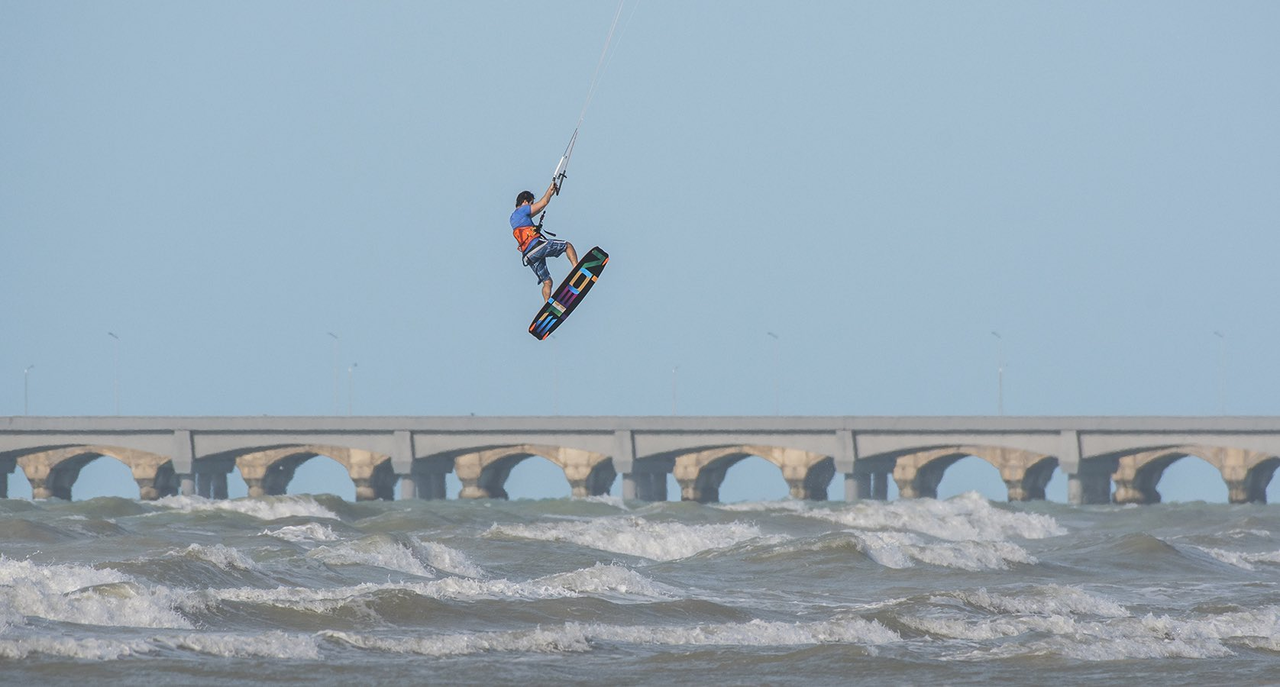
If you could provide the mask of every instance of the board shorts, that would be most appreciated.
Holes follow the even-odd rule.
[[[540,284],[552,280],[546,264],[546,259],[560,256],[564,254],[568,245],[566,241],[551,239],[537,242],[523,256],[524,261],[534,272]]]

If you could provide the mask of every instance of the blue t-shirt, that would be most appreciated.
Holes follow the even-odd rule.
[[[510,218],[511,226],[513,230],[522,227],[534,225],[531,215],[531,205],[521,205],[513,212]]]

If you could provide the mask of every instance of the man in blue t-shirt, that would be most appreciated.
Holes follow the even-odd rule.
[[[577,265],[578,258],[574,248],[569,242],[545,238],[533,221],[533,217],[543,211],[556,191],[556,186],[554,181],[541,198],[535,202],[533,192],[523,191],[516,197],[516,208],[510,219],[511,227],[524,261],[534,272],[541,286],[544,301],[551,298],[552,283],[549,271],[546,265],[546,259],[567,253],[571,264]]]

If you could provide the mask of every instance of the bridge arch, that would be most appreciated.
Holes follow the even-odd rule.
[[[682,500],[706,503],[719,501],[719,490],[728,469],[749,456],[761,457],[778,467],[787,483],[791,498],[826,501],[828,487],[835,474],[834,459],[829,456],[793,448],[758,445],[740,445],[708,448],[677,455],[674,462],[673,473],[681,489]]]
[[[17,456],[16,462],[31,486],[33,499],[57,498],[71,500],[72,487],[85,466],[101,457],[113,458],[128,467],[139,488],[139,498],[145,501],[178,494],[179,484],[170,457],[135,449],[104,445],[76,445],[30,449]]]
[[[1175,462],[1191,455],[1199,458],[1217,468],[1228,488],[1229,503],[1266,503],[1266,490],[1280,463],[1280,457],[1248,449],[1192,445],[1181,445],[1150,448],[1119,455],[1113,478],[1115,488],[1113,499],[1115,503],[1157,504],[1162,500],[1157,486],[1166,469]]]
[[[562,469],[575,497],[596,496],[608,493],[617,475],[611,459],[605,454],[574,448],[532,444],[491,448],[459,455],[454,460],[454,471],[462,486],[458,498],[510,498],[505,489],[505,483],[514,467],[529,457],[538,456],[547,459]]]
[[[965,457],[974,456],[994,466],[998,471],[1007,488],[1009,501],[1044,500],[1045,489],[1059,463],[1056,457],[1031,451],[1004,447],[970,445],[933,447],[898,456],[892,474],[901,498],[937,498],[937,489],[947,468]]]
[[[360,449],[322,445],[294,445],[255,450],[236,456],[234,462],[248,488],[249,496],[285,495],[288,484],[299,466],[314,457],[325,456],[341,464],[346,470],[355,486],[357,501],[393,499],[397,479],[389,456]]]

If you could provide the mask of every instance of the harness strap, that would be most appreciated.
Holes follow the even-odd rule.
[[[541,236],[537,236],[522,253],[522,264],[525,266],[529,266],[530,255],[540,248],[548,243],[547,239],[546,239]]]

